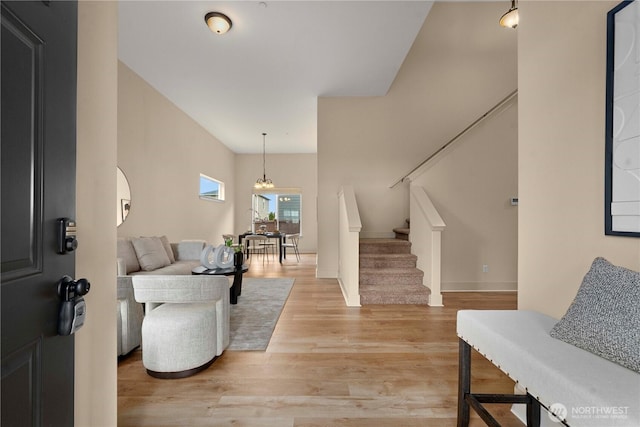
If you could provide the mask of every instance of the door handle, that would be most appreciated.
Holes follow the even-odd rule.
[[[69,276],[64,275],[57,284],[57,292],[61,302],[59,313],[58,326],[58,335],[70,335],[76,332],[84,323],[86,315],[86,304],[83,297],[90,291],[90,284],[88,280],[83,278],[75,281]]]

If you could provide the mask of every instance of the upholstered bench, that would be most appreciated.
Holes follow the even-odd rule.
[[[457,317],[457,332],[460,344],[459,361],[458,427],[468,427],[470,407],[475,409],[488,426],[500,426],[484,408],[483,403],[519,403],[527,405],[527,426],[536,427],[541,424],[598,427],[640,427],[640,288],[639,273],[609,264],[606,260],[598,257],[585,277],[576,298],[561,321],[537,312],[520,310],[460,310]],[[471,347],[476,350],[511,378],[525,391],[526,395],[479,395],[471,392]],[[540,415],[540,405],[551,412]]]
[[[460,360],[461,378],[467,378],[462,385],[459,406],[468,416],[469,408],[464,396],[470,393],[470,347],[475,349],[520,385],[538,402],[547,409],[557,403],[568,409],[564,421],[571,426],[640,426],[640,374],[589,352],[551,337],[549,333],[558,320],[537,312],[512,310],[492,311],[460,310],[457,319],[457,332],[460,339]],[[600,419],[585,420],[585,408],[598,408],[602,411],[617,411],[626,418]],[[526,403],[526,396],[518,396],[519,403]]]
[[[135,300],[145,304],[145,315],[142,325],[142,353],[143,363],[149,375],[160,378],[181,378],[192,375],[208,367],[229,345],[230,298],[229,293],[229,282],[225,276],[152,276],[132,276]]]

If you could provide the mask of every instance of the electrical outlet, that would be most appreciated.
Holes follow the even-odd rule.
[[[488,273],[489,271],[489,266],[485,264],[485,265],[482,266],[482,272],[484,273]]]

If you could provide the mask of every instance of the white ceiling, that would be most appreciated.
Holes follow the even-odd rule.
[[[233,151],[239,153],[257,153],[262,151],[262,132],[266,132],[267,153],[315,153],[317,137],[317,96],[381,96],[387,92],[425,19],[433,2],[397,1],[234,1],[224,2],[202,1],[119,1],[119,59]],[[233,27],[226,35],[217,35],[210,31],[203,20],[208,11],[223,12],[232,19]]]

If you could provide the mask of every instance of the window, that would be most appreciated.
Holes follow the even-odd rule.
[[[199,191],[199,197],[205,200],[224,201],[224,183],[202,174],[200,174]]]
[[[254,195],[254,218],[257,220],[265,220],[265,221],[269,219],[269,214],[273,213],[272,204],[273,195]]]
[[[254,230],[261,226],[269,231],[278,230],[283,233],[290,234],[301,232],[301,194],[282,193],[284,194],[261,193],[257,194],[253,194],[253,201],[252,205]]]
[[[277,196],[278,200],[278,212],[277,217],[279,221],[280,227],[286,234],[296,233],[300,233],[301,205],[301,195],[297,194],[285,194]]]

